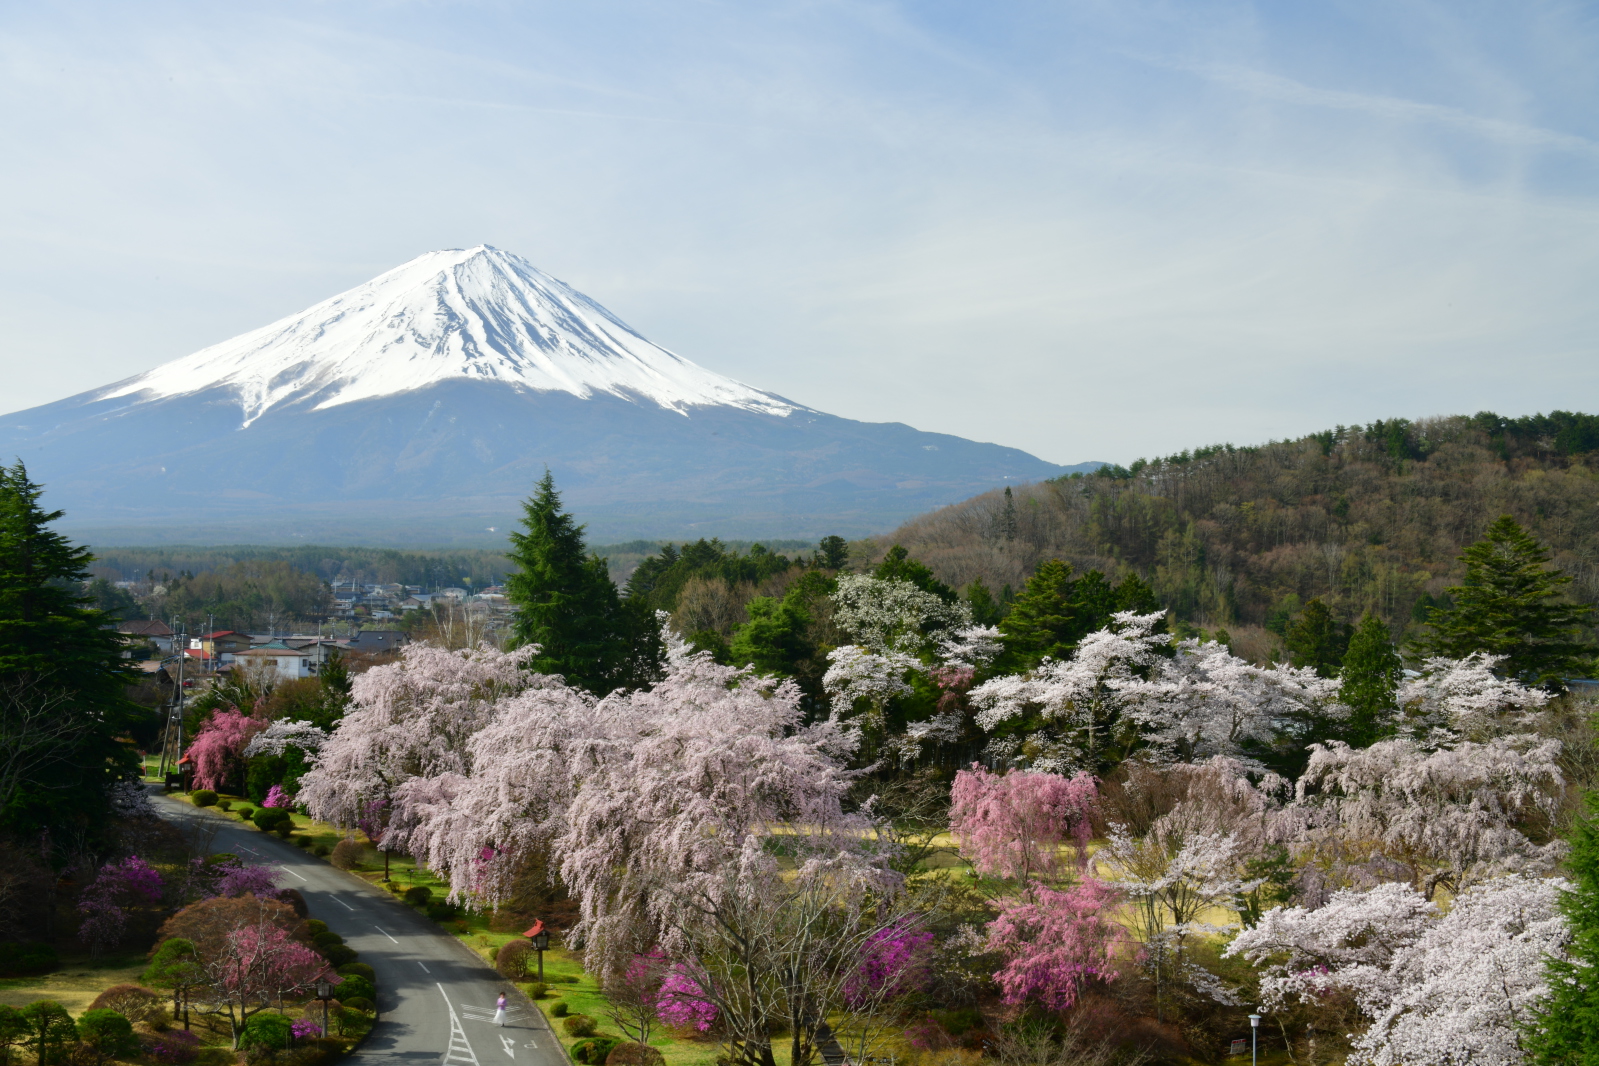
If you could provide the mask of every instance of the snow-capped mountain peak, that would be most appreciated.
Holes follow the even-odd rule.
[[[706,369],[648,341],[600,304],[513,254],[489,246],[429,252],[308,309],[108,387],[97,398],[133,397],[136,403],[223,389],[236,395],[246,427],[275,406],[305,403],[318,410],[416,389],[453,379],[500,382],[519,389],[566,392],[582,398],[603,392],[685,413],[696,405],[716,405],[775,415],[791,414],[796,405]]]

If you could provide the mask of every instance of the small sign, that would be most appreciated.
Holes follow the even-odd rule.
[[[1241,1055],[1245,1053],[1247,1049],[1247,1040],[1240,1038],[1232,1040],[1230,1048],[1229,1055]]]

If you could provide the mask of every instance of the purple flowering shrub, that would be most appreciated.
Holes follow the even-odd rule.
[[[705,991],[680,963],[667,971],[661,983],[657,1003],[657,1012],[662,1021],[671,1026],[683,1029],[692,1028],[703,1033],[710,1029],[718,1014],[716,1006],[707,1000]]]

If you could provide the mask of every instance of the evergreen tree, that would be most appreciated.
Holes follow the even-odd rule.
[[[872,575],[878,579],[905,581],[950,603],[957,602],[958,596],[952,588],[937,579],[929,568],[917,560],[910,558],[906,548],[894,544]]]
[[[625,611],[603,558],[585,552],[582,529],[562,507],[551,473],[547,471],[524,506],[523,530],[511,532],[508,557],[516,569],[506,580],[507,599],[514,605],[513,636],[519,644],[539,644],[540,652],[530,665],[535,671],[562,675],[571,683],[601,695],[636,678],[641,664],[635,661],[635,647],[649,635],[641,631],[644,611]]]
[[[972,611],[973,619],[978,626],[997,626],[1006,613],[992,592],[981,579],[977,578],[965,589],[965,596]]]
[[[1353,710],[1343,738],[1354,747],[1367,747],[1384,734],[1384,725],[1397,710],[1396,693],[1404,669],[1385,622],[1368,612],[1356,627],[1343,660],[1341,672],[1341,701]]]
[[[1149,614],[1165,609],[1152,587],[1135,573],[1129,573],[1115,588],[1115,612],[1132,611],[1141,614]],[[1163,619],[1152,631],[1165,633],[1168,629],[1167,620]],[[1095,629],[1104,627],[1096,625]]]
[[[1599,1066],[1599,823],[1599,793],[1587,793],[1588,817],[1579,822],[1572,833],[1566,869],[1576,888],[1565,895],[1561,905],[1570,925],[1572,937],[1564,961],[1552,959],[1546,963],[1549,993],[1539,1006],[1527,1042],[1533,1061],[1541,1066]]]
[[[847,568],[849,561],[849,546],[845,539],[836,535],[831,535],[821,539],[816,554],[816,563],[821,569],[840,570]]]
[[[1018,520],[1012,490],[1008,485],[1004,490],[1004,503],[1001,511],[997,518],[997,525],[996,532],[999,537],[1007,542],[1014,541],[1018,531]]]
[[[1033,666],[1046,657],[1064,660],[1082,636],[1079,617],[1073,601],[1077,583],[1072,579],[1073,567],[1059,558],[1040,562],[1021,593],[1014,601],[1009,612],[999,625],[1007,655],[1024,668]]]
[[[1318,597],[1306,603],[1299,617],[1287,627],[1284,636],[1291,663],[1296,667],[1313,667],[1321,676],[1330,678],[1338,675],[1350,642],[1349,627],[1336,621],[1324,603]]]
[[[122,657],[123,645],[112,618],[93,608],[81,592],[91,554],[48,528],[63,512],[47,512],[39,505],[43,492],[19,460],[11,469],[0,469],[0,753],[7,768],[0,796],[0,825],[19,831],[76,825],[93,830],[104,818],[110,785],[137,777],[137,756],[122,736],[152,714],[124,698],[125,687],[133,680]]]
[[[1586,676],[1592,668],[1596,646],[1581,639],[1584,628],[1592,624],[1593,608],[1567,600],[1562,592],[1573,578],[1557,569],[1548,567],[1549,553],[1508,514],[1491,524],[1484,539],[1466,549],[1460,558],[1466,565],[1465,584],[1446,590],[1454,605],[1429,611],[1428,621],[1432,630],[1418,645],[1425,653],[1460,658],[1479,651],[1508,657],[1497,668],[1505,675],[1525,684],[1564,688],[1564,678]]]

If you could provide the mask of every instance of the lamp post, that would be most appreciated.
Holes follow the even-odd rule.
[[[326,979],[320,979],[316,982],[315,991],[316,998],[322,1002],[324,1019],[323,1034],[324,1038],[329,1035],[329,1001],[334,997],[334,985]]]
[[[550,936],[543,920],[537,920],[523,935],[528,938],[530,945],[538,953],[538,981],[542,983],[544,979],[543,962],[543,954],[549,945]]]
[[[1252,1014],[1248,1016],[1252,1029],[1252,1045],[1251,1049],[1252,1053],[1252,1066],[1256,1066],[1258,1059],[1258,1027],[1262,1017],[1258,1014]]]

